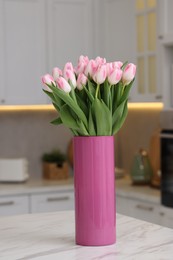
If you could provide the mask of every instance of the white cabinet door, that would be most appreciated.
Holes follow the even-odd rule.
[[[63,192],[59,193],[55,192],[56,193],[47,193],[41,194],[31,195],[31,213],[46,212],[61,211],[66,210],[70,210],[74,209],[74,196],[73,192]]]
[[[49,28],[47,36],[49,39],[48,43],[49,55],[49,70],[51,73],[52,67],[57,66],[62,68],[66,62],[71,61],[75,66],[77,63],[78,57],[83,54],[84,55],[88,55],[90,58],[93,54],[93,15],[92,0],[50,0],[47,1],[48,13],[48,28]]]
[[[157,224],[161,224],[161,222],[160,207],[154,204],[149,202],[145,202],[138,200],[126,198],[119,196],[117,196],[116,199],[116,208],[118,213],[130,216],[136,218],[146,221],[148,221]]]
[[[115,61],[120,60],[124,63],[126,61],[136,63],[136,37],[135,20],[135,16],[134,1],[124,0],[102,0],[100,6],[100,0],[98,4],[100,11],[100,16],[98,13],[98,21],[99,19],[98,25],[99,35],[98,33],[99,40],[98,42],[100,50],[101,55],[105,57],[109,61]],[[135,86],[133,86],[130,96],[131,101],[133,101],[134,94],[135,90]]]
[[[173,21],[173,1],[171,0],[157,0],[158,4],[157,10],[159,19],[158,20],[158,37],[164,44],[168,44],[168,45],[172,44],[173,46],[173,25],[172,27]]]
[[[0,216],[16,215],[21,214],[25,214],[29,213],[29,201],[28,196],[5,196],[0,198]]]
[[[2,55],[0,60],[0,85],[1,93],[0,91],[1,98],[0,102],[4,104],[37,104],[46,103],[46,97],[41,88],[41,77],[46,71],[46,49],[45,47],[46,43],[45,30],[46,26],[45,11],[45,2],[42,0],[0,0],[0,43],[0,51]]]

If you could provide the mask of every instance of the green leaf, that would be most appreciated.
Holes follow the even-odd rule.
[[[55,101],[55,98],[52,92],[48,91],[44,89],[42,90],[50,97],[52,101]]]
[[[59,125],[63,123],[60,117],[58,118],[57,118],[51,121],[51,124],[58,125]]]
[[[94,101],[94,97],[93,96],[84,85],[84,89],[91,103]]]
[[[58,88],[53,86],[49,86],[52,90],[54,94],[55,95],[57,96],[65,102],[76,114],[79,118],[80,119],[82,120],[86,127],[88,126],[87,119],[84,113],[80,108],[68,94],[62,90]]]
[[[100,100],[96,98],[93,103],[92,106],[92,114],[94,115],[94,119],[96,123],[97,136],[102,136],[111,135],[112,131],[112,118],[111,113],[108,108],[103,101],[102,99],[100,102]]]
[[[114,94],[112,98],[112,113],[114,113],[114,112],[120,103],[120,99],[122,91],[122,88],[123,86],[121,82],[120,82],[117,84],[112,86],[113,89],[114,87]]]
[[[126,61],[126,63],[125,61],[121,67],[122,70],[124,70],[124,69],[128,63],[128,61]]]
[[[110,86],[107,80],[107,78],[102,87],[103,91],[103,93],[102,98],[105,103],[107,106],[108,107],[110,108],[110,101],[109,103],[110,99]]]
[[[89,131],[89,135],[94,136],[96,135],[96,132],[94,122],[93,120],[91,108],[89,110],[89,127],[88,125]]]
[[[113,135],[117,133],[124,123],[128,113],[127,100],[126,101],[124,107],[124,108],[121,118],[118,120],[119,121],[114,123],[112,133]]]
[[[128,98],[130,90],[132,86],[135,79],[134,79],[128,84],[130,85],[125,86],[122,93],[122,98],[121,96],[120,102],[122,102],[126,100]]]
[[[77,121],[78,127],[78,133],[83,136],[88,136],[89,134],[84,125],[82,121],[80,120]]]
[[[77,102],[79,105],[79,106],[85,114],[87,118],[88,116],[88,108],[82,98],[76,93],[76,96]]]
[[[96,90],[96,87],[93,86],[92,82],[88,79],[88,89],[90,93],[91,93],[94,98]]]
[[[62,106],[60,110],[60,116],[63,123],[68,127],[72,129],[78,129],[78,125],[76,121],[76,119],[74,119],[70,111],[70,109],[67,104],[66,104]]]
[[[112,124],[114,125],[119,119],[119,117],[120,119],[122,115],[124,110],[125,101],[121,103],[116,109],[113,114],[112,119]]]

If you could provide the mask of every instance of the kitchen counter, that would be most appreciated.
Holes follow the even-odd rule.
[[[42,192],[50,192],[63,191],[67,190],[68,191],[74,191],[73,178],[69,178],[64,180],[55,181],[40,179],[31,179],[27,181],[24,183],[1,183],[0,186],[0,196],[17,195],[21,195],[36,194]]]
[[[74,238],[75,234],[74,211],[65,211],[67,212],[46,213],[42,214],[24,215],[12,217],[0,218],[0,232],[1,236],[0,243],[0,259],[3,260],[27,259],[50,260],[54,259],[58,260],[62,259],[67,260],[95,260],[100,259],[111,260],[116,259],[141,260],[172,259],[173,251],[173,230],[133,218],[117,214],[117,242],[113,245],[101,247],[84,247],[76,245]]]
[[[34,193],[36,194],[44,192],[56,192],[64,190],[71,191],[73,191],[74,187],[73,182],[73,178],[66,179],[68,180],[53,181],[41,179],[33,179],[29,180],[25,183],[18,183],[14,184],[14,183],[9,184],[1,183],[0,186],[0,196],[17,195],[33,194]],[[124,197],[142,199],[140,200],[152,202],[158,204],[160,204],[160,190],[155,189],[148,186],[135,186],[131,185],[131,181],[129,177],[124,177],[126,178],[117,179],[116,182],[116,194],[121,196]]]

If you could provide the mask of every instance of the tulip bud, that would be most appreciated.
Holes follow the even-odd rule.
[[[54,67],[56,68],[53,68],[52,75],[55,81],[58,80],[56,79],[60,77],[58,76],[62,76],[62,69],[61,71],[58,67]]]
[[[112,85],[114,85],[118,83],[121,79],[123,71],[121,69],[117,68],[113,69],[113,70],[110,74],[109,76],[108,74],[108,82]]]
[[[67,62],[64,67],[63,71],[63,75],[65,71],[68,70],[74,71],[74,70],[73,66],[71,62]]]
[[[69,93],[71,91],[71,87],[67,81],[62,77],[59,77],[56,81],[57,84],[59,88],[63,90],[64,92]]]
[[[125,68],[123,72],[122,79],[123,84],[126,85],[127,85],[134,79],[136,71],[136,67],[133,63],[129,63]]]
[[[97,65],[98,66],[102,65],[106,63],[106,59],[104,58],[102,58],[98,56],[99,57],[96,57],[95,61]]]
[[[93,76],[93,80],[98,84],[102,84],[105,80],[107,75],[106,70],[106,64],[102,65],[97,68],[97,70]]]
[[[47,85],[53,85],[51,84],[56,85],[53,77],[49,74],[45,74],[42,78],[42,82],[46,87],[48,91],[52,92],[50,89],[50,87],[49,89]]]
[[[95,61],[91,59],[90,61],[89,59],[89,61],[84,72],[84,73],[86,76],[90,75],[92,77],[96,71],[98,66],[97,65]]]
[[[76,78],[74,72],[70,70],[66,70],[65,72],[64,70],[64,77],[68,82],[70,80],[74,88],[76,88]]]
[[[79,75],[81,73],[83,73],[89,61],[88,57],[86,56],[81,55],[79,58],[78,63],[78,65],[75,70],[76,74]]]
[[[83,85],[86,85],[88,78],[82,73],[81,72],[78,76],[77,81],[77,87],[80,91],[81,90],[83,89]]]
[[[112,62],[112,64],[113,68],[117,68],[121,69],[121,68],[123,64],[121,61],[114,61],[116,62]]]

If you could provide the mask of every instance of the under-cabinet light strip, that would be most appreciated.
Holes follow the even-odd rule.
[[[14,111],[12,112],[19,111],[55,111],[55,108],[51,104],[49,105],[11,105],[6,105],[0,106],[0,112],[3,111]],[[129,109],[163,109],[163,103],[129,103],[128,106]]]

